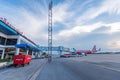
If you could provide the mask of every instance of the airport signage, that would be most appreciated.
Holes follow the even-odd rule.
[[[6,18],[4,18],[0,17],[0,20],[9,26],[20,34],[22,35],[24,33],[22,32],[17,29],[11,24],[8,22]]]

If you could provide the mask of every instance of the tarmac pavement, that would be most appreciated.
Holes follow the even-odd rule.
[[[12,67],[1,70],[0,71],[0,80],[120,80],[120,54],[91,54],[91,55],[80,57],[62,58],[54,58],[53,57],[52,62],[48,62],[48,60],[46,59],[36,59],[31,61],[30,65],[25,65],[25,67],[16,67],[18,68]]]
[[[36,79],[37,80],[120,80],[120,71],[119,73],[120,67],[119,68],[120,64],[120,54],[94,54],[90,55],[82,57],[65,58],[52,59],[54,60],[50,63],[47,63],[41,71]],[[114,70],[115,69],[117,70]]]

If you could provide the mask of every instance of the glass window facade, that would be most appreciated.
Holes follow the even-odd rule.
[[[7,39],[6,41],[6,45],[15,45],[17,43],[17,39]]]
[[[0,45],[5,45],[6,38],[0,36]]]
[[[17,39],[8,39],[1,36],[0,37],[0,45],[15,45],[17,43]]]

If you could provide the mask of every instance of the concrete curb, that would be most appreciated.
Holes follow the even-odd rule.
[[[13,62],[3,62],[1,63],[0,64],[0,69],[2,69],[10,66],[13,65]]]
[[[0,63],[0,69],[2,69],[7,66],[7,62],[4,62]]]

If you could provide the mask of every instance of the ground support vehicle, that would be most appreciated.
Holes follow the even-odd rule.
[[[14,62],[13,63],[15,67],[18,65],[22,65],[24,67],[25,64],[30,64],[32,56],[30,55],[15,55],[14,58]]]

